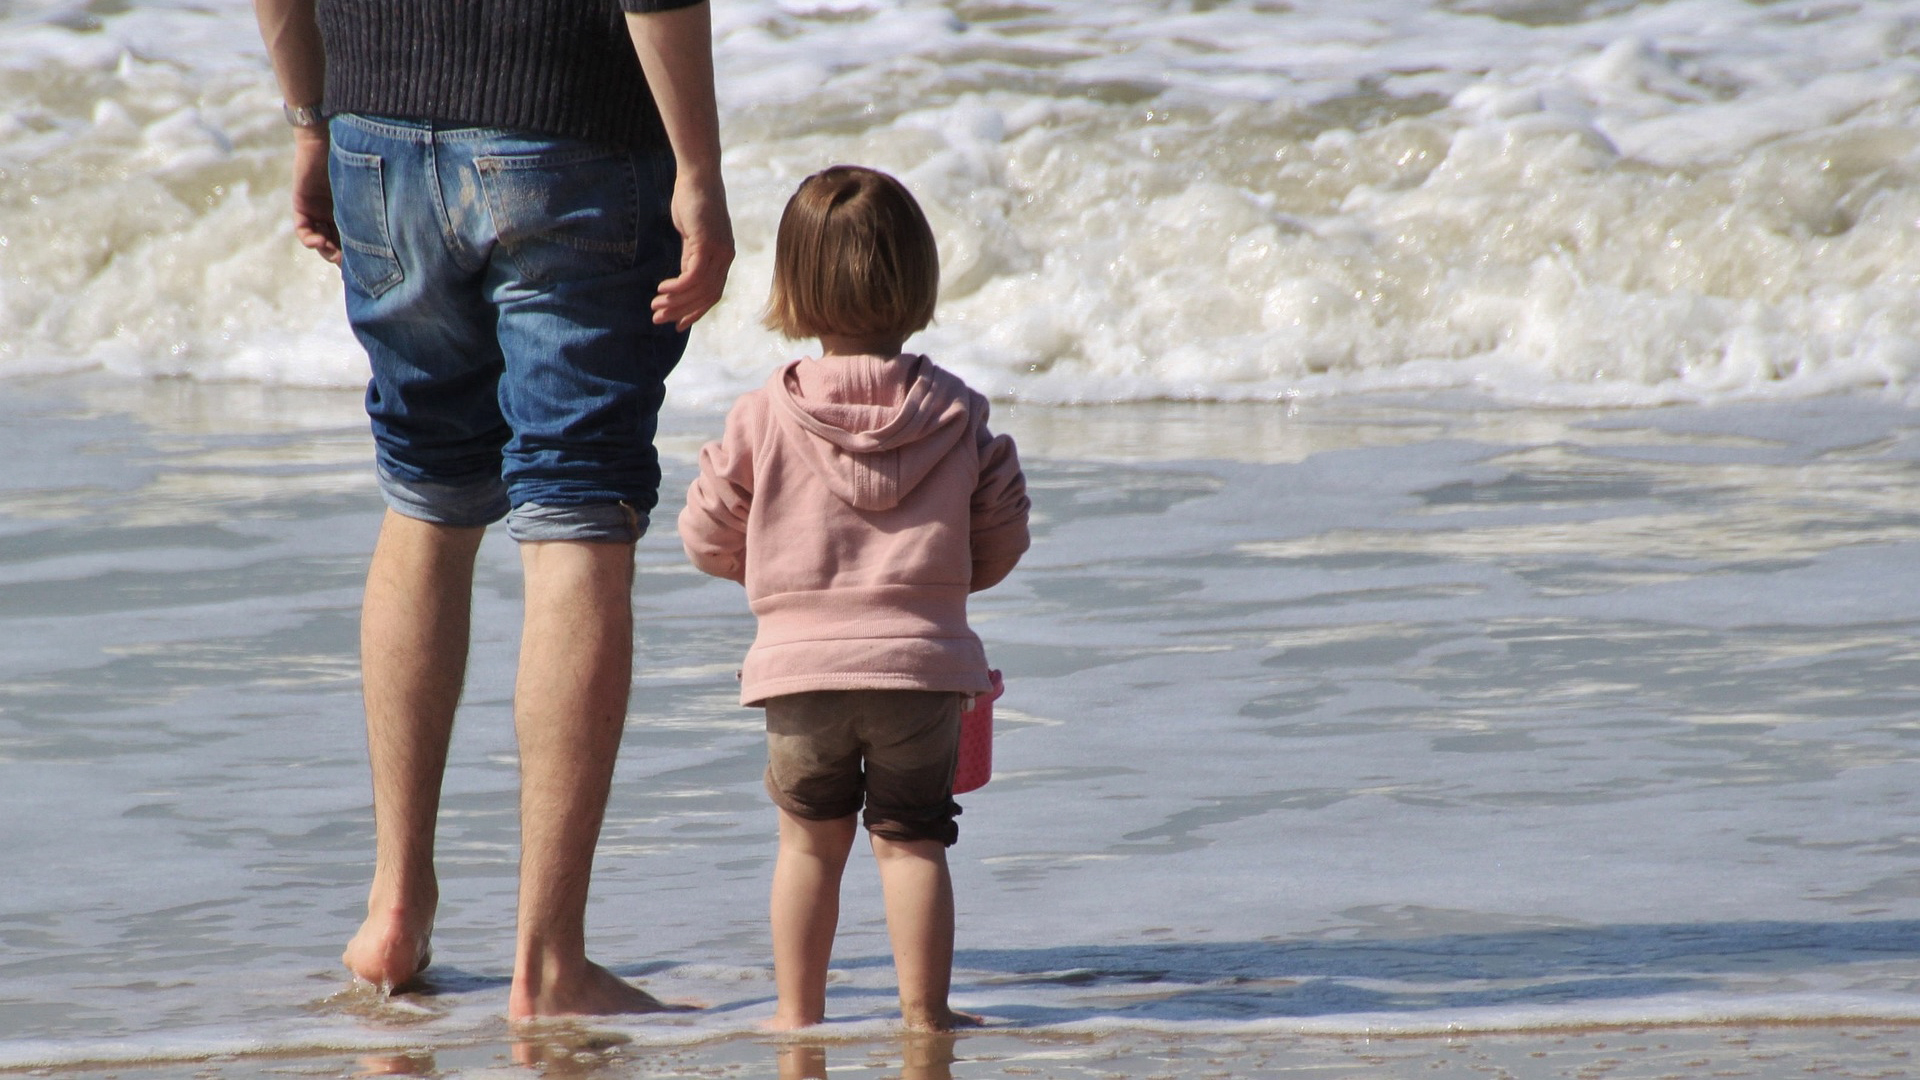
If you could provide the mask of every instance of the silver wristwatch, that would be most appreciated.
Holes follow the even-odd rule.
[[[283,114],[290,125],[297,128],[319,128],[325,126],[326,120],[318,106],[294,106],[283,102]]]

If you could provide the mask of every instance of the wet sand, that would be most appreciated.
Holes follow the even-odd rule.
[[[981,1080],[989,1078],[1084,1078],[1088,1080],[1256,1080],[1311,1077],[1320,1080],[1549,1080],[1673,1080],[1714,1077],[1783,1080],[1812,1076],[1882,1080],[1920,1076],[1920,1026],[1838,1022],[1758,1026],[1611,1027],[1582,1030],[1385,1037],[1110,1032],[1094,1034],[981,1033],[885,1038],[733,1038],[687,1046],[644,1045],[588,1025],[558,1025],[546,1036],[495,1040],[463,1046],[301,1056],[261,1055],[146,1064],[122,1063],[25,1071],[25,1075],[126,1080],[243,1080],[256,1077],[344,1076],[479,1077],[543,1076],[599,1080],[651,1080],[670,1077],[723,1077],[735,1080]]]

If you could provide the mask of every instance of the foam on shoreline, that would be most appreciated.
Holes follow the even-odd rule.
[[[715,12],[728,174],[741,249],[728,300],[701,326],[674,388],[683,401],[722,405],[792,351],[756,325],[777,211],[801,175],[834,161],[855,160],[899,172],[927,204],[945,259],[939,323],[916,343],[999,399],[1047,403],[1147,400],[1272,401],[1385,391],[1465,390],[1519,403],[1604,407],[1793,398],[1874,387],[1910,398],[1919,369],[1920,70],[1914,0],[1857,0],[1815,7],[1722,0],[1571,5],[1557,0],[1322,0],[1118,6],[1084,0],[909,2],[741,0]],[[51,0],[9,8],[0,74],[0,376],[99,368],[122,375],[350,387],[363,363],[341,321],[337,273],[293,245],[285,213],[288,142],[246,4],[156,1],[113,15]]]

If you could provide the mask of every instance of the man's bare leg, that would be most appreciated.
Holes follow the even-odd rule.
[[[521,760],[521,848],[518,937],[509,1018],[658,1011],[665,1005],[586,959],[584,917],[593,860],[625,719],[631,679],[633,548],[632,544],[556,541],[521,544],[526,583],[526,610],[516,688],[515,720]]]
[[[779,814],[779,847],[771,891],[770,917],[778,1002],[775,1015],[764,1025],[771,1030],[791,1030],[816,1024],[824,1020],[826,985],[838,918],[842,875],[858,830],[856,815],[822,821],[803,819],[781,808]]]
[[[483,528],[448,528],[387,511],[369,570],[361,626],[361,655],[376,829],[376,864],[365,921],[346,947],[342,960],[357,977],[391,989],[411,981],[427,963],[438,892],[433,862],[435,828],[447,751],[467,658],[473,569]]]

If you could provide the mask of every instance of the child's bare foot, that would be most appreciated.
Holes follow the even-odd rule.
[[[978,1015],[947,1008],[934,1010],[915,1010],[903,1013],[903,1024],[909,1031],[938,1033],[983,1026],[986,1020]]]
[[[789,1043],[780,1047],[777,1054],[778,1080],[829,1080],[825,1046],[803,1043]]]
[[[388,991],[400,990],[412,983],[431,962],[432,912],[422,916],[397,909],[390,909],[377,913],[370,913],[343,952],[342,961],[355,977]]]
[[[776,1011],[775,1015],[761,1022],[759,1026],[765,1031],[780,1032],[799,1030],[822,1023],[824,1017],[808,1017],[798,1014],[792,1014],[782,1011]]]
[[[517,977],[510,993],[509,1018],[516,1021],[550,1017],[631,1014],[691,1010],[690,1006],[666,1003],[621,979],[598,964],[586,962],[578,977],[546,980],[538,987],[527,986],[525,980]]]

